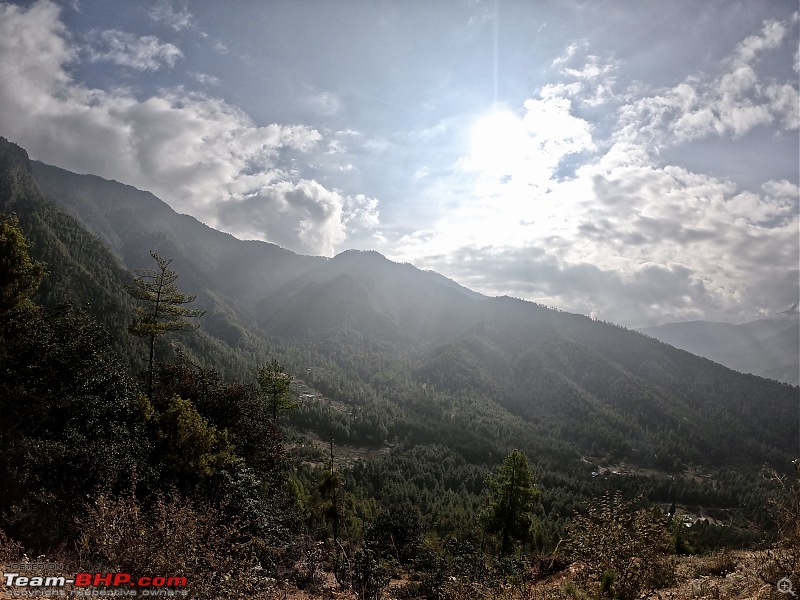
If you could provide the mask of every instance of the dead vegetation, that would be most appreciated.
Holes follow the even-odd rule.
[[[638,597],[647,600],[786,600],[794,596],[779,592],[775,584],[765,582],[761,576],[761,570],[770,553],[763,551],[724,551],[701,557],[678,557],[675,561],[675,582],[668,587],[651,591]],[[445,583],[436,597],[449,600],[589,600],[609,598],[587,588],[587,582],[593,582],[586,563],[577,562],[539,580],[533,571],[528,573],[530,579],[521,584],[488,585],[453,577]],[[378,596],[364,596],[344,590],[337,583],[332,573],[325,573],[322,585],[314,591],[300,590],[289,584],[274,592],[274,597],[289,600],[332,599],[355,600]],[[408,578],[392,579],[379,597],[383,599],[417,598],[421,600],[431,596],[409,596],[406,592],[414,583]]]

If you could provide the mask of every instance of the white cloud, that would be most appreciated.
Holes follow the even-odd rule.
[[[757,59],[759,55],[766,51],[775,49],[779,47],[783,41],[787,33],[787,24],[775,21],[766,21],[760,34],[747,37],[737,48],[736,55],[738,60],[744,63],[750,63]]]
[[[375,229],[380,226],[379,211],[378,207],[379,203],[377,199],[368,197],[362,194],[352,196],[347,196],[344,203],[343,210],[345,214],[344,218],[344,222],[350,230],[360,229]]]
[[[430,170],[427,166],[423,166],[416,170],[413,175],[414,179],[424,179],[430,176]]]
[[[554,96],[545,96],[540,99],[529,99],[524,102],[525,113],[523,120],[526,130],[546,157],[552,169],[558,165],[564,157],[568,155],[594,149],[590,124],[585,120],[572,115],[571,101],[567,98]]]
[[[180,31],[188,28],[192,26],[193,20],[192,16],[186,8],[178,10],[177,11],[172,0],[158,0],[150,11],[150,16],[154,21],[164,23],[176,31]]]
[[[659,149],[710,136],[741,137],[757,127],[797,129],[797,85],[764,77],[757,66],[762,56],[787,42],[782,24],[766,23],[761,31],[735,47],[721,74],[695,74],[672,88],[649,92],[643,84],[631,85],[624,95],[606,96],[619,105],[616,119],[601,138],[595,122],[584,116],[597,88],[589,85],[599,61],[581,59],[587,47],[576,43],[553,63],[568,80],[545,85],[536,97],[526,100],[519,130],[525,134],[508,160],[503,159],[493,187],[474,180],[471,195],[434,226],[409,233],[400,240],[393,258],[436,269],[468,286],[489,294],[508,294],[613,321],[639,325],[705,318],[739,321],[755,318],[796,301],[800,250],[797,185],[786,181],[769,181],[757,190],[740,189],[731,181],[660,161]],[[562,166],[577,159],[570,177],[560,177]],[[460,166],[481,167],[465,158]]]
[[[4,58],[0,63],[0,82],[14,94],[13,103],[19,104],[18,99],[26,99],[31,109],[35,111],[48,102],[50,94],[69,84],[71,80],[63,67],[76,60],[78,54],[66,40],[66,29],[59,19],[59,8],[51,2],[37,2],[26,11],[14,5],[0,5],[0,56]],[[4,102],[4,109],[0,114],[9,113],[14,104],[8,105]],[[45,97],[40,96],[44,88],[49,92]]]
[[[796,130],[800,125],[800,96],[797,89],[789,84],[770,84],[765,91],[765,97],[769,99],[769,109],[770,113],[775,115],[777,119],[785,130]]]
[[[583,40],[580,42],[575,42],[569,45],[565,50],[563,54],[552,61],[551,66],[561,69],[568,63],[572,62],[575,56],[577,55],[579,50],[585,50],[588,46],[588,40]]]
[[[301,180],[297,182],[282,181],[264,186],[238,199],[232,199],[218,206],[218,217],[220,224],[244,238],[265,239],[299,252],[332,255],[337,247],[346,239],[345,223],[342,219],[344,200],[338,192],[328,190],[315,181]]]
[[[764,54],[782,46],[786,42],[788,27],[786,23],[771,21],[765,23],[760,33],[746,38],[736,49],[733,55],[725,64],[725,71],[713,79],[688,78],[680,84],[622,107],[620,114],[620,134],[640,142],[646,141],[657,146],[687,142],[712,135],[739,138],[756,128],[778,124],[785,130],[797,129],[799,96],[796,85],[766,81],[758,73],[758,62]]]
[[[163,90],[156,96],[140,99],[127,89],[95,90],[72,79],[66,68],[79,56],[70,44],[56,4],[41,0],[26,10],[12,5],[0,6],[0,133],[26,148],[33,157],[78,172],[86,172],[125,182],[150,191],[170,203],[178,211],[192,214],[211,225],[228,224],[230,233],[264,237],[291,249],[330,255],[346,238],[344,199],[318,183],[292,175],[282,165],[285,152],[310,153],[322,142],[322,134],[302,124],[257,126],[246,113],[220,99],[178,88]],[[141,65],[167,60],[162,44],[147,46],[163,52],[132,52],[142,39],[112,31],[108,39],[120,43],[115,60]],[[274,207],[279,227],[250,227],[246,217],[225,218],[229,206],[234,214],[244,206],[252,206],[261,211],[252,223],[265,222],[264,209]]]
[[[560,72],[575,79],[592,81],[601,77],[608,78],[614,70],[615,66],[612,62],[604,62],[598,55],[586,55],[582,56],[580,62],[576,64],[575,58],[578,56],[579,45],[573,44],[567,50],[563,56],[553,61],[552,66],[559,68]],[[589,45],[585,42],[580,46],[584,49]]]
[[[198,72],[193,72],[189,74],[197,81],[202,85],[213,86],[219,86],[221,82],[217,77],[210,75],[206,73]]]
[[[183,56],[182,51],[172,44],[161,42],[157,37],[151,36],[140,37],[118,30],[107,30],[100,32],[93,32],[88,36],[91,45],[85,49],[91,62],[107,61],[119,65],[143,71],[154,71],[160,69],[163,65],[173,67],[178,59]]]
[[[473,124],[470,152],[459,159],[456,165],[458,169],[477,174],[478,195],[494,195],[512,187],[527,186],[545,190],[549,185],[562,161],[569,155],[594,150],[590,123],[573,115],[571,101],[567,98],[550,94],[553,90],[549,87],[540,97],[527,99],[524,103],[524,115],[520,118],[509,110],[495,110],[481,117]]]
[[[562,55],[554,60],[551,65],[562,75],[573,80],[569,83],[553,83],[545,85],[540,92],[542,97],[558,97],[571,98],[583,105],[591,107],[596,107],[614,100],[616,95],[614,89],[616,82],[615,73],[618,67],[617,61],[586,53],[589,47],[588,41],[584,40],[579,43],[574,43],[569,46]]]
[[[796,300],[798,273],[798,188],[787,182],[769,182],[761,194],[739,191],[730,183],[675,167],[637,166],[615,164],[607,171],[600,164],[582,169],[577,180],[555,185],[551,193],[536,199],[528,221],[518,224],[508,210],[471,209],[440,223],[436,229],[404,236],[394,258],[437,270],[480,292],[521,296],[548,305],[613,321],[638,325],[703,318],[739,321],[754,318]]]

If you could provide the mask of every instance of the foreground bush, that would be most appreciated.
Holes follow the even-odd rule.
[[[769,508],[774,521],[776,532],[774,542],[767,551],[767,556],[760,569],[761,578],[772,585],[785,578],[789,579],[795,589],[800,585],[800,469],[793,477],[770,471],[764,474],[776,487],[769,503]]]
[[[675,581],[674,566],[670,557],[671,543],[661,511],[635,508],[635,503],[623,501],[619,494],[612,496],[607,494],[590,505],[586,514],[576,515],[568,527],[569,539],[568,546],[573,556],[587,565],[590,576],[602,595],[627,600],[637,599],[642,592],[667,586]]]
[[[192,598],[209,598],[256,599],[269,597],[270,580],[260,563],[259,554],[267,551],[260,539],[252,536],[236,521],[227,516],[219,509],[208,505],[198,506],[178,496],[170,498],[160,496],[147,508],[131,494],[125,497],[102,495],[88,508],[87,515],[78,522],[81,531],[78,546],[83,559],[116,571],[142,575],[184,576],[187,580],[187,586]]]

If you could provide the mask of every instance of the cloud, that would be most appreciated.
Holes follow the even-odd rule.
[[[571,99],[549,94],[549,89],[537,97],[524,100],[524,115],[520,118],[509,110],[495,110],[479,118],[472,126],[472,141],[469,154],[459,158],[456,164],[457,169],[477,175],[477,185],[480,193],[487,195],[496,195],[509,188],[523,186],[541,189],[547,189],[564,159],[570,155],[594,150],[590,124],[572,113]]]
[[[502,234],[516,238],[508,229],[495,236],[491,244],[443,242],[443,230],[418,231],[404,238],[396,260],[413,256],[418,267],[435,269],[471,288],[492,295],[510,295],[614,322],[640,326],[697,319],[717,319],[737,322],[758,318],[797,300],[798,269],[797,211],[780,207],[781,220],[772,227],[754,221],[749,204],[760,205],[760,199],[747,194],[719,198],[720,205],[711,205],[696,216],[699,223],[684,219],[693,212],[678,201],[659,207],[654,197],[638,205],[644,216],[632,210],[627,218],[586,209],[572,216],[577,222],[575,229],[534,236],[517,244],[504,242]],[[498,226],[495,221],[482,224],[489,230]],[[740,223],[741,213],[746,213],[751,222]],[[646,216],[658,206],[662,214]]]
[[[284,181],[266,186],[238,200],[231,200],[218,207],[219,222],[226,228],[240,232],[241,236],[247,238],[266,239],[283,246],[303,252],[320,253],[326,255],[332,255],[336,247],[345,240],[346,234],[342,216],[344,200],[338,192],[328,190],[315,181],[302,180],[296,183]]]
[[[323,139],[318,131],[302,124],[258,126],[246,113],[218,98],[177,88],[167,89],[142,100],[126,89],[102,90],[90,88],[72,79],[68,69],[80,56],[70,42],[55,3],[41,0],[26,10],[12,5],[0,5],[0,132],[27,149],[33,157],[73,171],[97,174],[154,192],[180,212],[190,213],[213,226],[225,225],[232,234],[259,237],[305,252],[331,254],[347,237],[343,197],[318,183],[295,175],[285,164],[290,154],[313,152]],[[149,68],[178,58],[165,44],[111,30],[99,36],[106,43],[104,59],[138,68]],[[275,209],[274,225],[270,224],[268,209]],[[251,219],[243,212],[248,206],[256,212]]]
[[[368,197],[362,194],[352,196],[348,196],[345,200],[343,208],[343,212],[345,213],[344,222],[350,230],[367,229],[374,229],[378,228],[380,224],[379,211],[378,207],[379,203],[377,199]]]
[[[787,24],[776,21],[766,21],[760,34],[749,36],[738,45],[736,52],[736,59],[741,62],[747,64],[751,63],[757,59],[763,52],[776,49],[781,45],[788,31]]]
[[[217,77],[210,75],[206,73],[198,72],[191,72],[190,75],[199,83],[203,85],[210,86],[219,86],[221,82]]]
[[[589,107],[597,107],[610,102],[616,99],[615,87],[617,83],[616,72],[618,68],[618,61],[586,53],[589,48],[589,43],[586,39],[578,43],[574,43],[569,46],[562,55],[557,57],[550,66],[571,81],[546,84],[539,93],[543,97],[555,97],[570,98],[582,105]]]
[[[35,95],[44,89],[57,90],[69,83],[69,76],[63,67],[77,60],[77,51],[66,41],[67,33],[66,28],[59,19],[59,8],[51,2],[37,2],[26,11],[14,5],[5,4],[0,7],[0,55],[6,59],[0,62],[0,72],[5,89],[13,82],[15,95],[27,99],[35,110],[48,100]],[[9,109],[0,112],[8,113]],[[26,77],[18,77],[22,73]]]
[[[542,95],[541,99],[529,99],[524,102],[525,113],[523,120],[526,130],[547,160],[549,168],[554,169],[567,155],[587,151],[594,149],[590,125],[587,121],[572,114],[571,101],[566,97]]]
[[[342,103],[340,99],[336,94],[328,91],[310,94],[303,100],[312,110],[321,115],[328,116],[338,114],[342,107]]]
[[[91,44],[86,50],[89,60],[93,62],[105,61],[142,71],[154,71],[159,69],[163,66],[173,67],[178,59],[183,56],[182,52],[173,44],[161,42],[157,37],[151,36],[140,37],[118,30],[107,30],[100,32],[92,32],[88,37]]]
[[[716,309],[718,300],[708,291],[702,278],[687,265],[673,262],[666,264],[643,262],[628,269],[620,269],[616,266],[599,266],[586,261],[572,262],[561,259],[559,250],[568,240],[552,239],[520,247],[498,246],[462,246],[440,255],[428,257],[417,265],[424,267],[434,267],[470,287],[494,295],[522,296],[539,303],[616,322],[630,322],[630,315],[635,315],[644,322],[659,322],[665,314],[681,319],[701,318],[707,310]],[[424,237],[431,239],[433,232],[428,232]]]
[[[158,0],[149,13],[150,18],[154,21],[164,23],[176,31],[182,31],[192,26],[193,22],[193,18],[188,9],[176,10],[172,0]]]
[[[242,238],[265,239],[299,252],[331,256],[348,237],[354,234],[373,233],[380,225],[378,200],[364,195],[344,196],[338,191],[328,190],[317,182],[309,180],[295,182],[281,181],[264,185],[241,196],[217,206],[217,220],[226,230],[235,231]]]
[[[405,234],[397,245],[393,258],[437,270],[483,293],[514,295],[567,310],[638,326],[701,318],[739,321],[757,318],[797,301],[800,251],[797,185],[785,180],[768,181],[753,189],[740,189],[732,180],[700,173],[686,166],[662,163],[659,150],[713,136],[741,137],[760,126],[772,131],[797,128],[797,86],[761,74],[759,60],[787,43],[786,24],[767,22],[757,34],[734,46],[719,74],[693,74],[672,88],[649,90],[640,81],[605,99],[617,108],[614,119],[590,111],[597,87],[586,82],[603,80],[596,57],[583,58],[589,46],[573,44],[552,64],[566,79],[549,83],[523,103],[525,141],[511,170],[505,161],[504,178],[490,187],[474,181],[469,196],[460,200],[457,209],[433,226]],[[605,73],[624,71],[621,62]],[[573,170],[564,177],[564,165],[572,164]]]
[[[633,140],[658,145],[679,144],[713,135],[739,138],[756,128],[777,124],[784,130],[798,129],[800,97],[794,85],[763,80],[758,71],[758,64],[763,55],[782,46],[787,39],[788,23],[768,20],[764,25],[760,33],[747,38],[737,46],[731,58],[725,61],[726,70],[711,80],[690,77],[680,84],[622,107],[620,114],[620,134]]]
[[[557,68],[561,73],[575,79],[592,81],[600,78],[609,79],[616,66],[613,61],[604,61],[599,55],[585,54],[589,47],[588,40],[583,40],[579,43],[574,43],[567,47],[564,53],[552,62],[551,67]]]
[[[330,255],[347,239],[349,234],[374,231],[380,224],[377,200],[363,195],[342,196],[340,192],[328,190],[317,182],[308,180],[301,180],[297,183],[284,181],[265,186],[241,199],[228,202],[219,206],[219,222],[230,229],[239,231],[242,237],[248,238],[267,239],[285,247],[301,252]]]

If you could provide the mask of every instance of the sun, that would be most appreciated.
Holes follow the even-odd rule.
[[[468,162],[470,169],[491,177],[504,177],[512,175],[517,172],[521,164],[525,159],[529,140],[522,121],[519,117],[509,110],[501,108],[497,108],[479,117],[472,125],[470,131],[470,151]]]

